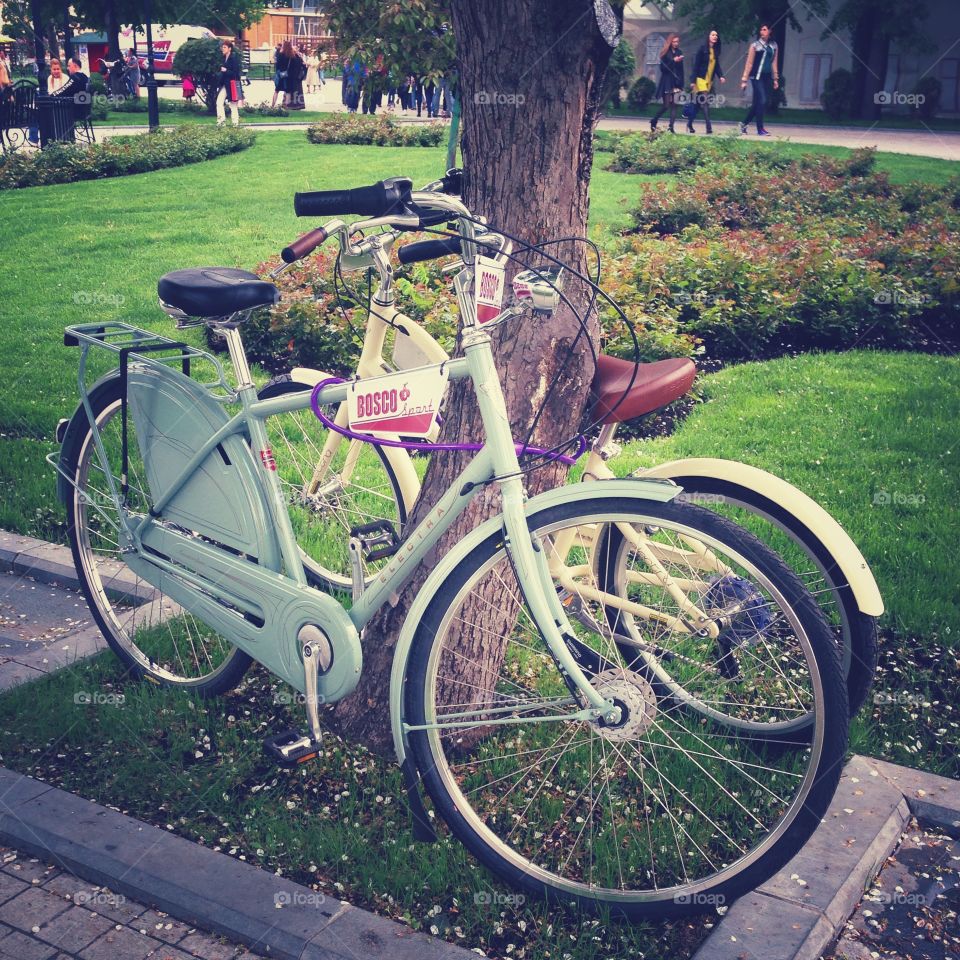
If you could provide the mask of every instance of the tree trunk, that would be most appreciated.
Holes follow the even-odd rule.
[[[107,53],[108,60],[112,63],[116,61],[120,56],[119,33],[119,26],[115,6],[112,0],[106,0],[103,7],[103,12],[104,28],[107,39],[108,50]]]
[[[473,212],[487,217],[490,224],[529,242],[586,234],[588,191],[593,156],[592,131],[611,48],[599,33],[592,0],[452,0],[452,18],[458,44],[458,62],[463,113],[464,201]],[[580,329],[573,312],[562,308],[546,320],[512,322],[493,329],[494,346],[515,438],[524,439],[535,416],[547,400],[530,443],[548,448],[576,433],[583,414],[594,369],[588,338],[580,336],[571,359],[568,352]],[[400,596],[398,605],[380,611],[365,630],[363,676],[356,692],[334,708],[334,719],[343,734],[383,753],[391,746],[387,704],[391,663],[398,631],[436,556],[444,554],[482,520],[499,510],[499,496],[488,487],[449,531]],[[440,440],[480,439],[480,422],[471,384],[460,383],[451,388]],[[468,455],[441,453],[431,459],[410,528],[429,511],[465,464]],[[526,476],[531,495],[563,482],[565,469],[553,464]],[[551,253],[583,270],[587,259],[583,244],[552,246]],[[478,673],[492,676],[502,650],[486,642]],[[499,632],[506,634],[517,611],[501,611]],[[574,288],[574,302],[585,302],[584,291]],[[596,321],[591,319],[590,337],[596,342]],[[487,617],[484,631],[494,626]],[[525,254],[526,264],[538,262]]]
[[[64,57],[68,59],[74,55],[73,38],[69,3],[63,7],[64,55]]]

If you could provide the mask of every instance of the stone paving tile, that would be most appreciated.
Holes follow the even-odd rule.
[[[84,960],[145,960],[152,955],[162,958],[166,945],[150,937],[144,936],[126,927],[112,929],[80,951],[77,955]]]
[[[177,943],[190,933],[196,931],[194,928],[178,921],[166,914],[153,909],[148,909],[129,925],[135,929],[171,944]]]
[[[41,927],[66,910],[72,909],[70,904],[62,898],[41,888],[29,888],[18,896],[0,906],[0,920],[18,929],[28,932],[35,926]]]
[[[5,861],[2,870],[6,873],[28,883],[38,882],[44,883],[58,876],[61,872],[58,868],[35,859],[19,859]]]
[[[0,872],[0,903],[4,902],[28,889],[29,885],[17,878],[7,874]]]
[[[37,938],[54,945],[63,950],[73,951],[82,949],[114,926],[114,922],[107,918],[99,916],[82,907],[70,906],[68,910],[41,926],[38,931],[34,931]]]
[[[0,940],[0,960],[49,960],[59,953],[58,948],[44,943],[19,931],[14,930]]]
[[[144,912],[145,906],[128,899],[124,895],[116,894],[104,887],[97,887],[69,874],[64,873],[43,885],[45,890],[49,890],[70,900],[77,905],[119,923],[131,923]]]
[[[218,941],[206,934],[194,933],[187,937],[178,944],[178,948],[189,956],[203,958],[203,960],[235,960],[246,949],[239,946]]]

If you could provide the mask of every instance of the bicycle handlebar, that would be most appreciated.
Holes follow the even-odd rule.
[[[417,241],[398,248],[397,253],[399,262],[404,265],[412,263],[436,259],[449,255],[461,253],[461,243],[460,238],[448,238],[442,239]]]
[[[293,198],[296,216],[337,216],[354,214],[364,216],[377,217],[403,213],[409,205],[413,181],[407,178],[393,177],[369,186],[344,190],[297,192]]]
[[[328,236],[326,229],[319,228],[302,235],[295,241],[282,250],[280,256],[285,263],[291,264],[301,259],[325,242]]]

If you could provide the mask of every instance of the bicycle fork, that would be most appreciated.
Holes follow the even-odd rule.
[[[616,724],[620,719],[620,709],[605,698],[591,683],[572,652],[579,644],[556,594],[543,545],[531,534],[524,506],[526,497],[503,392],[493,359],[490,338],[486,331],[473,327],[464,333],[463,348],[468,362],[488,440],[492,444],[494,466],[501,493],[506,549],[514,569],[519,587],[540,633],[570,692],[584,708],[570,717],[591,721],[601,720]]]

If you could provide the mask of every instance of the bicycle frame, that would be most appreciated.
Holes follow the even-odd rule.
[[[341,643],[350,644],[351,631],[343,630],[328,606],[338,602],[308,586],[277,473],[271,468],[265,422],[269,417],[307,407],[310,398],[302,393],[258,401],[238,331],[223,329],[239,383],[235,396],[242,408],[197,445],[182,468],[155,501],[150,514],[135,520],[126,511],[116,487],[112,492],[124,529],[125,560],[149,583],[162,578],[172,597],[304,693],[307,681],[289,654],[302,627],[314,621],[310,615],[299,625],[286,614],[271,619],[272,610],[288,606],[293,596],[312,597],[318,607],[307,612],[313,616],[324,605],[322,625],[337,633],[328,637],[340,657]],[[403,588],[414,569],[488,481],[496,481],[501,489],[503,533],[527,602],[557,663],[584,707],[562,719],[593,719],[611,714],[614,709],[588,681],[562,638],[572,632],[557,598],[543,556],[531,541],[524,511],[525,492],[488,333],[472,326],[464,334],[464,357],[446,361],[450,380],[473,380],[487,440],[426,518],[409,534],[402,548],[345,615],[355,632],[363,628],[381,607]],[[157,521],[219,446],[235,435],[249,441],[250,449],[261,452],[262,467],[253,474],[269,514],[271,533],[284,574],[268,573],[260,566],[195,537],[168,530]],[[133,356],[155,376],[182,388],[183,374],[134,351]],[[347,656],[346,664],[356,663],[352,679],[339,676],[324,698],[333,701],[349,694],[359,678],[359,659]],[[350,383],[325,386],[319,397],[321,403],[344,402]],[[240,628],[234,609],[264,619],[261,630]],[[111,471],[95,421],[90,421],[104,473]],[[230,608],[229,614],[217,610],[217,602]],[[83,403],[89,418],[90,408],[85,395]],[[287,656],[278,649],[288,644]],[[212,578],[201,571],[217,571]]]

